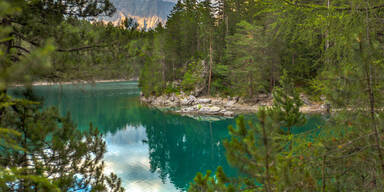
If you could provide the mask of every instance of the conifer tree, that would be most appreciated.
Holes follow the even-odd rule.
[[[269,70],[266,69],[270,66],[267,63],[267,58],[265,54],[268,44],[266,41],[262,26],[253,25],[245,21],[243,21],[238,24],[238,31],[232,36],[228,37],[228,41],[227,56],[229,60],[233,61],[233,64],[228,68],[231,72],[230,76],[233,85],[233,89],[237,89],[239,95],[250,97],[254,96],[257,92],[261,92],[267,90],[269,85],[265,80],[265,76],[268,75]]]
[[[6,147],[1,151],[0,158],[0,165],[4,168],[14,168],[20,177],[13,176],[11,181],[9,176],[3,175],[0,180],[6,180],[5,185],[1,186],[5,191],[11,190],[28,191],[40,190],[41,182],[46,185],[55,186],[62,191],[88,189],[95,191],[122,191],[120,179],[112,174],[110,177],[103,174],[104,165],[102,159],[105,150],[105,144],[99,132],[91,126],[87,132],[81,132],[72,123],[69,116],[61,118],[56,109],[47,109],[40,112],[38,103],[22,99],[13,99],[5,95],[0,98],[2,114],[0,118],[0,126],[5,127],[12,132],[16,133],[19,138],[17,141],[13,140],[13,146],[19,146],[19,148],[11,147]]]
[[[69,191],[74,190],[95,191],[123,191],[120,179],[115,175],[106,176],[103,172],[104,165],[102,159],[105,149],[105,144],[97,129],[90,127],[89,132],[80,132],[71,121],[69,117],[61,117],[56,109],[41,109],[41,105],[37,102],[24,99],[13,99],[5,94],[8,83],[18,80],[29,81],[40,74],[39,72],[50,64],[50,55],[55,49],[51,42],[47,41],[45,34],[40,34],[33,30],[45,30],[49,25],[64,19],[65,15],[78,17],[95,16],[112,8],[108,2],[96,2],[60,1],[56,2],[46,1],[8,1],[0,0],[0,16],[1,20],[0,35],[0,58],[1,62],[0,87],[0,191]],[[45,21],[36,27],[32,20],[41,19]],[[72,10],[67,8],[74,5],[78,6]]]
[[[210,171],[204,177],[199,173],[190,187],[190,191],[213,191],[217,190],[222,191],[294,191],[298,189],[311,191],[316,189],[316,185],[312,173],[304,167],[300,167],[300,160],[294,152],[299,144],[293,143],[294,139],[290,132],[288,136],[282,133],[282,126],[286,126],[290,128],[297,125],[301,125],[305,119],[299,108],[302,104],[302,102],[293,89],[291,83],[284,72],[281,82],[283,88],[276,88],[274,96],[274,106],[268,109],[261,108],[257,114],[259,122],[254,126],[250,121],[247,126],[243,117],[236,120],[237,129],[229,125],[229,130],[231,137],[231,141],[223,141],[225,146],[229,163],[239,169],[246,176],[238,178],[227,178],[219,167],[216,177],[221,179],[216,180],[210,177]],[[288,112],[290,116],[286,116]]]
[[[306,120],[304,116],[300,111],[300,107],[303,105],[303,101],[300,99],[300,95],[295,91],[295,86],[292,81],[288,76],[287,71],[283,71],[283,73],[280,79],[280,83],[281,87],[278,86],[274,88],[273,93],[273,105],[272,107],[275,112],[279,113],[280,120],[283,126],[287,128],[289,136],[292,132],[292,127],[296,125],[300,126],[304,124]]]

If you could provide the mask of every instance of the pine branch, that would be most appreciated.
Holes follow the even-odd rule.
[[[15,45],[14,45],[10,48],[14,48],[22,50],[27,53],[30,53],[30,51],[23,47]]]
[[[56,49],[57,52],[73,52],[85,50],[95,48],[101,48],[109,46],[107,45],[93,45],[89,46],[75,48],[65,49]]]
[[[282,0],[289,5],[304,8],[314,9],[319,10],[331,10],[328,7],[324,6],[316,6],[312,4],[300,4],[294,3],[288,0]],[[361,8],[357,8],[355,9],[351,7],[332,7],[331,9],[339,11],[346,11],[355,10],[362,11],[378,9],[384,8],[384,4],[380,5],[374,6],[373,7]]]
[[[56,49],[57,52],[73,52],[86,50],[95,48],[99,48],[108,47],[110,45],[114,44],[116,43],[112,43],[110,44],[106,44],[102,45],[102,44],[97,45],[83,46],[85,47],[70,48],[66,49],[60,48]],[[21,39],[29,43],[34,46],[39,47],[41,47],[42,46],[38,43],[28,39],[21,34],[16,32],[14,32],[12,33]],[[28,51],[27,50],[23,48],[18,46],[13,46],[26,51]],[[30,53],[29,50],[28,53]]]

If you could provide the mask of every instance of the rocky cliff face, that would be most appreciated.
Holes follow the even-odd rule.
[[[161,0],[111,0],[115,6],[117,11],[112,17],[105,17],[101,19],[105,21],[110,21],[117,25],[124,19],[127,17],[130,17],[136,20],[140,28],[152,28],[156,27],[159,22],[164,23],[166,22],[168,14],[169,14],[175,4],[175,3],[167,1]]]

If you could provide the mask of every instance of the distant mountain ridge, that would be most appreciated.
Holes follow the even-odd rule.
[[[110,21],[116,25],[118,25],[121,21],[127,17],[130,17],[136,20],[140,28],[152,28],[156,27],[158,23],[165,23],[170,12],[175,4],[175,3],[169,1],[159,0],[110,0],[116,8],[116,13],[111,17],[103,17],[102,20],[106,21]]]

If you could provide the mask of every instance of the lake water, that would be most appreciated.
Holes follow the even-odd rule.
[[[70,113],[73,120],[81,130],[87,130],[90,122],[103,133],[107,146],[108,151],[104,157],[107,172],[114,172],[121,178],[126,191],[133,192],[162,192],[185,191],[197,172],[204,172],[208,170],[215,170],[220,164],[229,175],[237,175],[236,170],[229,166],[225,157],[225,150],[222,144],[222,140],[229,137],[227,127],[235,124],[234,119],[228,119],[217,121],[205,121],[159,111],[140,104],[138,82],[127,82],[99,83],[94,84],[78,85],[35,86],[33,90],[35,95],[44,98],[44,106],[56,106],[62,114]],[[295,130],[300,132],[314,128],[323,121],[321,116],[311,116],[307,124]],[[23,88],[10,88],[11,95],[17,95]]]

